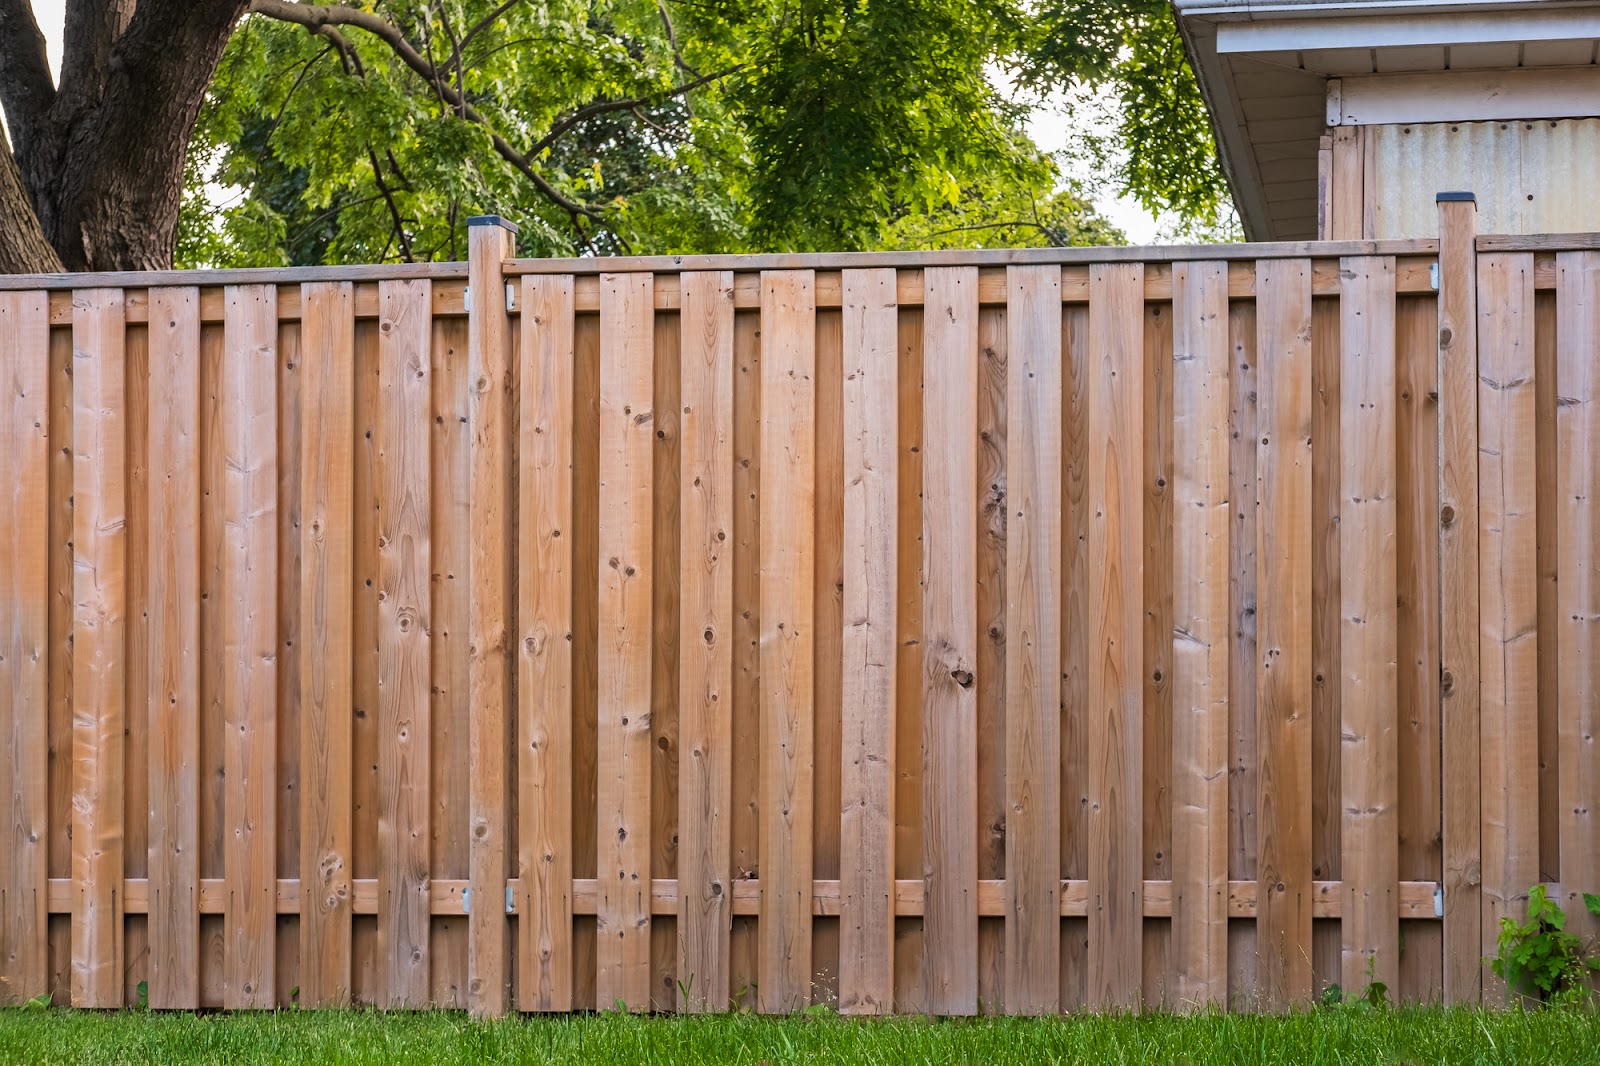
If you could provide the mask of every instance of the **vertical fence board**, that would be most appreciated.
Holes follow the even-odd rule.
[[[939,428],[923,444],[924,640],[923,644],[925,897],[923,922],[926,1006],[930,1012],[943,1015],[977,1012],[977,967],[976,770],[976,585],[973,570],[976,555],[977,307],[976,268],[930,268],[924,272],[923,424]]]
[[[843,418],[842,405],[843,323],[841,309],[831,308],[816,313],[815,400],[813,645],[814,677],[813,879],[836,881],[839,877],[841,819],[843,551]],[[816,916],[813,926],[812,1003],[837,1007],[840,922],[836,913]]]
[[[197,288],[150,289],[148,461],[148,666],[144,708],[149,734],[149,935],[151,947],[147,998],[151,1008],[199,1008],[199,781],[200,509],[199,434],[200,312]]]
[[[977,774],[975,785],[978,833],[977,873],[980,880],[1003,879],[1006,875],[1006,619],[1006,508],[1008,313],[1004,305],[981,306],[978,325],[979,375],[977,434],[978,539],[976,564],[977,658],[975,673],[977,732]],[[1005,1013],[1005,918],[1002,914],[980,916],[978,934],[978,1000],[980,1014],[995,1015]],[[1052,689],[1058,689],[1058,679],[1052,679]],[[1053,358],[1060,360],[1059,343]],[[1059,407],[1051,415],[1060,419]]]
[[[1340,480],[1341,636],[1341,767],[1343,886],[1341,985],[1353,993],[1375,980],[1399,989],[1398,894],[1398,725],[1396,513],[1396,376],[1394,273],[1392,258],[1354,257],[1341,260],[1341,352],[1340,382],[1341,440],[1361,444],[1343,449]]]
[[[760,1007],[766,1013],[789,1012],[809,1004],[812,978],[812,933],[814,685],[813,594],[815,575],[814,523],[815,503],[815,283],[812,271],[766,271],[761,280],[762,421],[760,444],[762,475],[779,489],[761,494],[760,591],[761,619],[760,871],[762,884],[759,934],[761,946]]]
[[[518,908],[520,1007],[526,1011],[569,1011],[573,1005],[572,889],[573,643],[573,379],[575,350],[573,280],[572,276],[526,276],[522,282],[520,465],[519,472],[518,573],[521,640],[518,647],[519,791],[519,874],[522,886]]]
[[[301,938],[300,1007],[341,1007],[349,1004],[351,995],[351,922],[353,914],[352,743],[353,484],[355,391],[353,293],[350,283],[310,283],[302,287],[301,363],[302,409],[301,696]]]
[[[0,446],[10,466],[7,485],[0,489],[0,572],[9,576],[0,600],[0,735],[7,749],[0,759],[0,796],[7,797],[6,860],[0,875],[0,1003],[18,1004],[49,992],[47,931],[49,717],[48,700],[51,662],[58,654],[49,641],[49,600],[50,349],[48,293],[38,290],[0,293]]]
[[[683,501],[681,536],[679,807],[678,858],[679,904],[678,922],[679,968],[686,995],[683,1010],[718,1011],[728,1008],[730,931],[732,911],[731,855],[733,660],[733,519],[734,331],[732,272],[692,272],[682,275],[680,460]]]
[[[379,807],[378,948],[384,970],[381,1005],[389,1009],[414,1009],[427,1005],[430,996],[429,751],[431,589],[429,536],[431,373],[430,283],[424,280],[379,282],[379,372],[380,404],[376,426],[379,584]]]
[[[749,754],[734,759],[731,775],[730,866],[736,881],[759,873],[761,680],[760,528],[761,514],[761,322],[758,310],[736,312],[734,321],[733,504],[733,632],[732,750]],[[754,915],[734,916],[729,936],[729,994],[731,1007],[745,1009],[756,1007],[754,991],[759,977],[759,946]]]
[[[651,499],[653,475],[653,280],[650,274],[605,274],[601,280],[599,583],[599,806],[598,997],[602,1007],[619,1003],[631,1010],[646,1010],[650,1004],[650,644],[652,593]]]
[[[678,873],[679,608],[680,596],[680,371],[681,315],[653,314],[652,423],[651,564],[650,653],[650,877],[675,880]],[[676,913],[652,916],[650,934],[651,1011],[672,1011],[678,1009]]]
[[[923,453],[923,309],[901,308],[897,324],[899,465],[896,508],[897,626],[894,813],[895,821],[894,867],[896,879],[920,879],[924,876],[923,793],[923,567],[922,533]],[[923,927],[921,917],[896,917],[894,951],[894,1010],[898,1013],[923,1012]]]
[[[86,289],[73,293],[73,548],[74,554],[72,696],[73,715],[72,872],[74,882],[72,934],[72,1005],[111,1008],[123,1005],[124,775],[126,587],[126,403],[124,297],[120,289]]]
[[[222,397],[225,462],[225,540],[223,550],[223,694],[226,710],[224,809],[226,894],[224,965],[224,1006],[230,1009],[269,1009],[274,1005],[276,898],[275,841],[277,519],[277,300],[274,286],[246,285],[226,289]]]
[[[1054,1014],[1060,1006],[1061,633],[1062,603],[1062,377],[1059,267],[1008,267],[1006,514],[1005,782],[1006,794],[1005,1007],[1013,1014]]]
[[[1594,346],[1600,335],[1600,252],[1571,252],[1558,255],[1557,449],[1559,522],[1559,567],[1560,759],[1560,870],[1568,929],[1587,940],[1600,931],[1600,920],[1587,911],[1581,894],[1600,890],[1600,702],[1600,497],[1600,375]]]
[[[1171,304],[1152,301],[1144,307],[1143,384],[1143,600],[1141,768],[1141,866],[1146,880],[1170,881],[1172,872],[1172,694],[1171,683],[1173,580],[1173,413],[1172,370],[1173,337]],[[1141,948],[1142,1004],[1146,1009],[1159,1009],[1166,1003],[1171,935],[1171,918],[1153,917],[1144,920]]]
[[[352,565],[355,594],[352,609],[352,714],[351,749],[352,824],[351,871],[355,879],[376,880],[380,863],[378,839],[380,737],[378,730],[378,517],[377,504],[376,421],[380,405],[378,323],[370,319],[357,320],[352,345],[354,368],[353,409],[356,445],[353,474]],[[361,914],[352,919],[351,1002],[371,1007],[379,1001],[376,914]]]
[[[1407,295],[1396,300],[1396,522],[1398,706],[1398,875],[1401,881],[1442,881],[1440,715],[1438,423],[1438,300],[1430,296]],[[1430,917],[1400,920],[1400,1002],[1437,1003],[1443,996],[1442,924]]]
[[[508,722],[511,666],[507,644],[514,601],[510,588],[513,511],[511,484],[513,406],[508,323],[501,270],[515,230],[495,217],[469,219],[469,408],[470,442],[469,653],[469,814],[471,890],[478,905],[469,909],[467,1007],[476,1016],[501,1016],[509,1006],[511,972],[504,900],[509,834],[506,787],[510,757]]]
[[[1477,1003],[1481,995],[1483,974],[1480,869],[1480,777],[1479,528],[1479,380],[1477,326],[1478,259],[1475,248],[1476,204],[1460,200],[1440,203],[1440,290],[1438,300],[1439,442],[1438,513],[1442,801],[1444,1002]]]
[[[1312,547],[1311,656],[1313,676],[1311,715],[1311,871],[1314,879],[1337,881],[1341,875],[1341,753],[1342,743],[1340,634],[1341,628],[1340,579],[1341,575],[1340,530],[1342,460],[1341,435],[1341,302],[1337,296],[1315,297],[1312,303]],[[1313,993],[1321,996],[1329,986],[1341,984],[1342,933],[1338,919],[1312,920]]]
[[[1173,719],[1172,922],[1173,1005],[1181,1009],[1227,1004],[1227,767],[1229,723],[1229,406],[1228,280],[1226,263],[1200,262],[1173,266],[1173,440],[1175,453],[1172,666]]]
[[[574,424],[573,465],[573,525],[575,532],[573,554],[574,682],[572,800],[573,875],[593,878],[597,873],[598,831],[598,620],[599,570],[600,322],[598,314],[584,314],[575,322],[573,410]],[[597,1009],[597,919],[587,916],[575,920],[573,934],[573,997],[575,1009]]]
[[[1482,777],[1481,796],[1483,944],[1494,942],[1502,917],[1522,918],[1528,889],[1538,878],[1537,658],[1534,341],[1533,334],[1533,256],[1513,253],[1479,256],[1479,495]],[[1485,1002],[1502,1005],[1507,997],[1504,983],[1493,977],[1484,961]]]
[[[1142,264],[1093,265],[1090,272],[1089,459],[1089,567],[1091,586],[1089,613],[1088,791],[1089,795],[1089,1003],[1105,1009],[1136,1009],[1142,1001],[1143,868],[1142,864],[1143,526],[1143,309],[1144,269]]]
[[[1257,264],[1257,302],[1260,446],[1258,457],[1258,644],[1257,648],[1258,838],[1257,947],[1262,1005],[1274,1010],[1309,1001],[1311,994],[1311,668],[1311,269],[1305,260],[1262,260]]]
[[[843,626],[839,1009],[844,1014],[888,1014],[893,1008],[895,717],[896,685],[895,667],[897,546],[895,532],[898,467],[896,272],[886,269],[843,272],[844,557],[845,561]]]
[[[1062,402],[1063,446],[1063,528],[1061,652],[1061,879],[1086,879],[1089,868],[1088,851],[1089,799],[1088,751],[1091,575],[1089,556],[1090,502],[1089,489],[1089,411],[1091,378],[1096,364],[1090,351],[1088,307],[1078,306],[1064,309],[1062,330],[1063,394]],[[1087,920],[1077,917],[1062,920],[1060,988],[1062,1010],[1080,1009],[1087,1001]]]

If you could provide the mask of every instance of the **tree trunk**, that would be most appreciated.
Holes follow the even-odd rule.
[[[0,163],[0,269],[92,271],[168,269],[172,267],[187,149],[200,108],[227,41],[249,0],[137,0],[69,0],[60,89],[40,85],[35,75],[26,92],[6,92],[6,110],[17,152]],[[54,252],[49,258],[40,253],[40,235]],[[6,66],[5,42],[0,42],[0,69]]]
[[[0,140],[0,273],[8,274],[29,273],[53,273],[63,271],[61,260],[43,233],[9,147]]]

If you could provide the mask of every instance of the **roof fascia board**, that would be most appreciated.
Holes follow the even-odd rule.
[[[1600,10],[1566,9],[1562,10],[1453,14],[1410,14],[1345,16],[1313,20],[1299,19],[1218,23],[1216,48],[1223,54],[1253,53],[1307,49],[1373,48],[1422,45],[1426,46],[1577,39],[1600,37]]]

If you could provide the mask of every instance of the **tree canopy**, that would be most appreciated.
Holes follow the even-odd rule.
[[[465,216],[484,211],[518,219],[522,252],[543,255],[1007,244],[1094,244],[1118,239],[1022,132],[1024,109],[1002,91],[1008,82],[1031,95],[1084,82],[1114,84],[1124,105],[1130,159],[1122,181],[1149,206],[1206,217],[1222,196],[1208,125],[1166,3],[1152,0],[1025,5],[959,0],[381,0],[359,10],[258,0],[223,57],[191,150],[190,193],[181,231],[180,259],[233,264],[460,257]],[[237,195],[218,213],[199,178],[209,169]]]
[[[57,226],[56,194],[72,161],[39,157],[37,131],[70,126],[54,141],[81,139],[71,114],[36,109],[12,86],[37,49],[0,40],[0,93],[12,131],[11,144],[42,233],[69,269],[153,266],[158,260],[225,265],[461,258],[468,215],[494,212],[518,220],[522,253],[543,255],[1103,243],[1119,237],[1024,132],[1028,98],[1084,84],[1107,86],[1120,98],[1125,161],[1111,179],[1148,206],[1204,221],[1226,200],[1206,117],[1166,0],[356,0],[343,4],[225,0],[70,0],[60,97],[72,93],[78,38],[96,33],[92,9],[115,14],[99,41],[113,82],[130,63],[143,25],[165,18],[171,48],[142,58],[153,72],[128,88],[184,98],[143,112],[143,122],[177,160],[149,177],[182,201],[149,212],[148,239],[115,255],[93,254],[106,240]],[[0,0],[0,34],[33,28],[27,0]],[[136,213],[138,192],[117,188],[118,212],[100,212],[107,224]],[[129,91],[118,121],[139,126],[139,92]],[[6,158],[0,158],[0,234],[6,227]]]

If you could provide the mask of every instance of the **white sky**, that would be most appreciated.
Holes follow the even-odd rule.
[[[1052,153],[1068,147],[1075,132],[1083,127],[1086,112],[1099,109],[1078,107],[1070,119],[1065,108],[1066,97],[1058,96],[1045,101],[1045,105],[1034,112],[1027,124],[1028,133],[1040,147]],[[1162,222],[1131,200],[1116,196],[1112,190],[1102,188],[1095,191],[1093,201],[1101,214],[1123,231],[1133,244],[1148,244],[1156,241]],[[46,38],[52,69],[59,70],[65,0],[32,0],[35,17]],[[1093,177],[1086,174],[1072,174],[1080,180]]]

